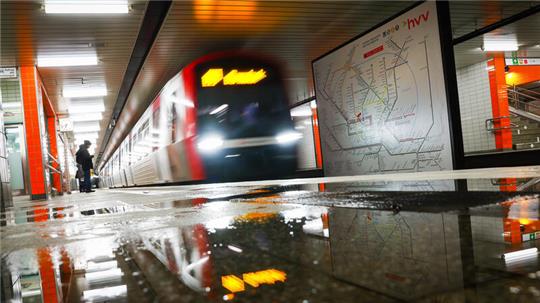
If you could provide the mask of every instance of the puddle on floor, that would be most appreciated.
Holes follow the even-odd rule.
[[[323,192],[318,184],[278,187],[233,189],[228,193],[220,188],[219,198],[211,199],[206,191],[197,198],[196,191],[188,194],[139,195],[115,193],[115,203],[107,199],[106,192],[95,196],[96,201],[86,205],[73,201],[62,209],[39,206],[37,210],[21,209],[18,218],[13,209],[1,228],[2,252],[2,274],[8,284],[6,297],[25,302],[155,302],[231,301],[246,302],[287,302],[488,301],[500,302],[517,301],[531,302],[540,300],[540,269],[538,253],[540,243],[539,194],[503,192],[489,192],[460,191],[438,192],[365,192],[351,186],[347,191],[326,185]],[[145,200],[130,200],[133,195]],[[25,215],[28,220],[18,222]]]

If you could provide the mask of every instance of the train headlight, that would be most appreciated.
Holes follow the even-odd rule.
[[[275,137],[277,142],[280,144],[289,144],[294,142],[302,138],[302,134],[297,132],[291,131],[287,131],[279,134]]]
[[[199,141],[197,145],[200,150],[206,152],[210,152],[218,150],[222,147],[224,142],[221,136],[217,135],[209,135],[202,137]]]

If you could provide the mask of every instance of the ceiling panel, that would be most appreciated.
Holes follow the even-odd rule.
[[[527,17],[508,25],[499,28],[491,32],[476,37],[456,45],[454,48],[456,67],[458,68],[485,61],[493,57],[493,53],[483,51],[481,47],[483,46],[485,40],[496,40],[501,39],[507,41],[515,41],[519,47],[518,52],[507,52],[504,56],[509,57],[515,55],[519,57],[540,57],[540,13]]]
[[[481,28],[517,14],[533,6],[538,5],[538,1],[450,1],[450,8],[453,37],[457,38]]]
[[[66,84],[76,85],[82,83],[91,85],[105,83],[108,93],[104,99],[106,110],[103,114],[100,136],[102,136],[110,118],[111,112],[137,37],[147,1],[130,1],[130,10],[128,14],[99,15],[88,14],[68,14],[64,15],[54,14],[45,14],[42,1],[2,1],[0,5],[1,14],[1,65],[6,66],[36,65],[38,56],[51,55],[97,54],[99,62],[98,66],[56,67],[37,67],[45,85],[54,108],[60,116],[66,114],[69,101],[61,96],[62,87]],[[95,150],[100,150],[98,145]]]

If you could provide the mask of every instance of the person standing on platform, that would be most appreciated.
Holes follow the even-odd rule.
[[[82,144],[76,154],[76,162],[81,165],[84,177],[83,186],[82,192],[90,193],[91,192],[95,192],[91,186],[91,181],[90,170],[93,169],[93,163],[92,161],[93,155],[90,155],[88,149],[91,145],[91,141],[85,140],[83,146]]]

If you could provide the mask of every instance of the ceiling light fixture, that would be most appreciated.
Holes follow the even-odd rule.
[[[63,97],[68,98],[76,98],[97,97],[106,96],[107,94],[107,90],[105,86],[99,86],[91,87],[93,86],[90,86],[86,87],[64,87],[62,93]]]
[[[76,132],[75,135],[75,139],[86,139],[90,138],[92,139],[96,139],[99,137],[99,133],[97,132]]]
[[[101,112],[85,112],[87,113],[71,114],[69,115],[69,119],[74,122],[91,121],[98,121],[102,120],[103,116],[102,116]]]
[[[488,36],[484,36],[483,40],[482,51],[517,51],[519,47],[518,46],[517,38],[513,35],[497,35],[495,36],[492,35]]]
[[[38,56],[37,63],[38,67],[56,67],[77,66],[90,66],[98,64],[98,60],[96,54],[92,55],[70,56]]]
[[[83,105],[85,106],[80,105],[74,106],[70,106],[69,111],[70,114],[87,113],[92,113],[101,112],[105,111],[105,108],[103,104],[98,104],[94,105]]]
[[[100,129],[99,125],[98,125],[78,126],[74,125],[74,129],[73,131],[74,133],[91,132],[95,132],[100,130]]]
[[[50,14],[127,14],[129,11],[128,0],[111,0],[105,1],[83,0],[79,0],[75,1],[71,0],[45,0],[45,13]]]
[[[12,109],[21,108],[21,103],[19,102],[3,102],[2,105],[3,108],[6,109]]]

